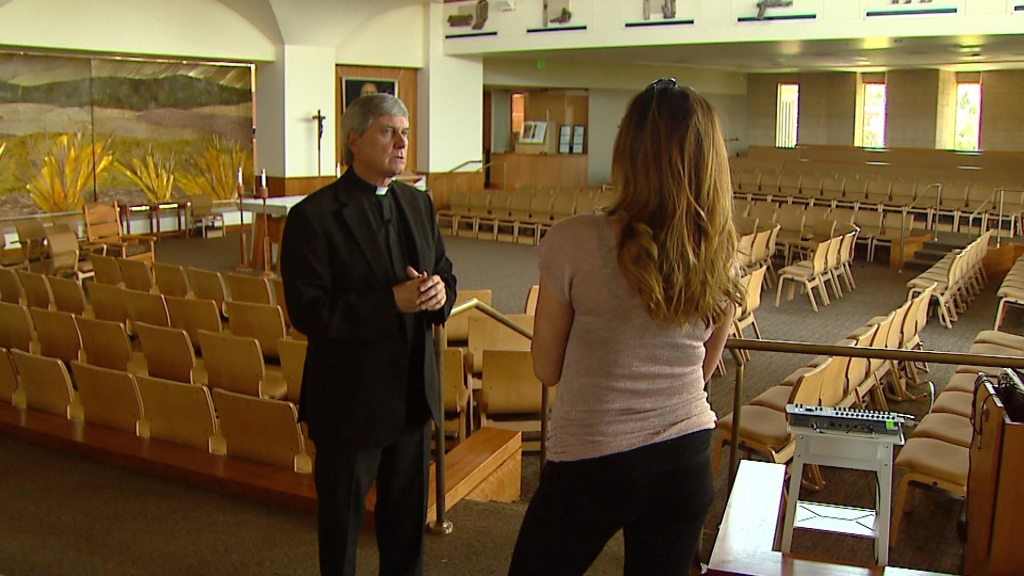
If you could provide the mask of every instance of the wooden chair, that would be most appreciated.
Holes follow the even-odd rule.
[[[69,312],[77,316],[93,316],[92,307],[87,304],[83,287],[79,281],[73,279],[48,276],[47,280],[53,300],[53,306],[57,311]]]
[[[259,304],[230,300],[225,302],[225,307],[231,320],[230,331],[232,335],[256,338],[259,343],[265,358],[270,359],[275,363],[279,363],[278,339],[286,337],[287,333],[281,308],[271,304]]]
[[[539,285],[533,285],[529,289],[524,308],[524,314],[529,315],[535,315],[537,302],[539,295]]]
[[[158,378],[189,384],[206,385],[208,381],[205,369],[201,361],[197,361],[192,343],[184,330],[151,325],[146,323],[137,323],[136,328],[146,362],[148,375]]]
[[[478,376],[482,374],[484,367],[484,355],[486,350],[500,350],[529,351],[531,345],[530,340],[500,323],[488,317],[470,319],[469,339],[465,361],[467,366],[472,374]],[[534,317],[523,315],[508,315],[510,320],[532,331]]]
[[[533,373],[532,354],[528,351],[502,350],[485,350],[483,362],[484,370],[478,398],[478,405],[482,427],[486,426],[534,432],[540,430],[542,384]],[[549,411],[554,403],[549,402]]]
[[[222,388],[230,391],[257,397],[276,399],[284,399],[287,394],[287,385],[281,372],[266,371],[259,343],[255,338],[236,336],[224,333],[213,333],[201,329],[199,334],[203,358],[208,375],[209,387],[214,388]]]
[[[203,238],[222,237],[226,234],[223,214],[213,209],[213,198],[206,194],[196,194],[189,197],[189,210],[190,220],[189,227],[190,233],[198,228]]]
[[[302,380],[307,347],[308,343],[306,341],[287,338],[280,338],[277,343],[281,365],[281,371],[287,385],[287,400],[297,405],[300,401]]]
[[[83,218],[85,225],[86,241],[91,248],[96,248],[101,250],[102,255],[146,261],[151,264],[154,260],[154,245],[156,238],[152,236],[140,235],[125,235],[122,231],[118,208],[115,204],[86,203],[83,207]]]
[[[136,381],[142,403],[144,418],[149,428],[150,438],[189,446],[217,454],[225,454],[223,439],[219,435],[212,399],[209,390],[203,386],[198,386],[145,376],[137,376]]]
[[[44,274],[18,270],[17,273],[20,283],[24,291],[27,306],[44,309],[49,309],[52,302],[52,296]]]
[[[283,315],[286,328],[291,332],[294,330],[289,317],[284,289],[283,281],[280,276],[274,276],[270,281],[273,293],[275,303],[279,306]]]
[[[22,258],[25,263],[24,269],[28,270],[31,269],[32,262],[41,262],[45,256],[45,229],[41,220],[33,218],[14,223],[22,253]]]
[[[127,326],[130,334],[135,335],[134,324],[139,323],[146,323],[157,326],[164,327],[170,327],[169,315],[163,295],[146,292],[124,289],[122,293],[127,309],[128,321]]]
[[[16,349],[10,351],[20,380],[19,393],[23,393],[24,407],[61,416],[78,421],[82,421],[82,411],[65,364],[58,359],[30,354]]]
[[[749,280],[746,284],[746,288],[743,306],[733,321],[733,329],[738,338],[744,338],[743,332],[746,327],[752,326],[754,334],[757,339],[763,339],[753,313],[760,307],[762,286],[766,272],[766,268],[763,265],[748,276]]]
[[[0,348],[11,349],[18,349],[28,352],[36,352],[35,332],[28,308],[20,305],[0,302]]]
[[[125,289],[144,292],[155,292],[155,286],[152,270],[150,264],[144,261],[119,258],[117,261]]]
[[[297,420],[297,411],[295,405],[288,401],[264,399],[215,388],[212,392],[214,406],[218,417],[221,433],[226,443],[227,455],[286,467],[300,473],[312,473],[312,463],[303,448],[303,436]]]
[[[477,310],[472,310],[450,318],[446,324],[446,333],[447,341],[449,346],[456,346],[463,345],[467,342],[469,333],[469,318],[474,317],[486,317],[483,313]],[[482,289],[478,290],[458,290],[455,305],[462,304],[474,298],[487,305],[491,305],[492,299],[492,291],[489,289]]]
[[[445,348],[443,352],[443,361],[442,379],[446,434],[454,431],[459,442],[463,441],[470,432],[469,428],[472,424],[470,406],[470,389],[463,358],[463,351],[458,348]]]
[[[167,296],[186,298],[192,294],[184,267],[157,262],[153,262],[152,269],[158,293]]]
[[[5,348],[0,347],[0,402],[13,403],[18,394],[18,379],[17,372],[9,351]]]
[[[456,230],[458,218],[466,213],[468,205],[469,193],[456,190],[449,196],[449,208],[438,210],[437,217],[438,227],[441,233],[445,235],[452,236],[456,235]]]
[[[891,515],[890,546],[895,545],[902,516],[911,507],[917,485],[932,486],[961,497],[966,497],[967,482],[971,449],[931,438],[919,438],[915,437],[908,440],[895,459],[893,466],[905,471],[895,489],[896,496]]]
[[[14,253],[9,253],[7,249],[6,238],[4,234],[0,233],[0,270],[6,270],[29,269],[29,261],[22,250],[12,251]]]
[[[218,333],[224,330],[219,308],[213,300],[181,298],[168,296],[164,298],[169,315],[170,327],[185,330],[194,346],[198,351],[199,339],[199,330],[205,330]]]
[[[127,304],[123,295],[124,289],[116,286],[95,282],[91,282],[88,287],[89,300],[93,310],[93,316],[97,319],[117,322],[128,325],[128,311]]]
[[[108,369],[143,374],[147,374],[147,365],[145,357],[133,349],[124,325],[116,322],[86,318],[75,316],[75,322],[82,341],[82,352],[80,356],[80,360],[90,365]]]
[[[80,253],[78,239],[74,232],[54,230],[57,227],[47,228],[47,243],[50,251],[49,272],[52,276],[71,276],[80,284],[86,279],[96,275],[89,260],[80,260]]]
[[[198,299],[213,300],[216,304],[221,315],[224,316],[223,304],[227,297],[227,292],[223,278],[219,272],[189,267],[186,271],[195,297]]]
[[[826,271],[826,261],[830,240],[826,240],[818,243],[814,249],[810,259],[784,268],[779,272],[778,284],[775,304],[778,308],[786,279],[790,281],[789,289],[787,293],[787,301],[792,301],[794,294],[795,284],[802,284],[807,293],[814,311],[819,311],[811,288],[817,288],[824,304],[830,303],[823,281],[823,275]]]
[[[81,362],[74,361],[72,368],[85,422],[132,433],[145,438],[149,437],[148,425],[144,419],[142,403],[134,375],[128,372],[96,366]]]
[[[47,357],[59,359],[68,366],[72,360],[79,360],[79,353],[82,348],[82,341],[75,322],[75,316],[70,313],[33,308],[28,308],[39,344],[40,354]]]
[[[24,304],[25,300],[25,295],[15,269],[0,268],[0,302],[12,304]]]
[[[228,273],[224,275],[228,286],[230,295],[229,300],[239,302],[243,302],[261,304],[273,304],[273,298],[272,291],[267,279],[263,277]],[[228,317],[231,317],[230,311],[225,310]]]
[[[89,255],[89,261],[94,272],[94,279],[96,283],[120,287],[124,287],[124,283],[120,267],[116,258],[93,253]]]

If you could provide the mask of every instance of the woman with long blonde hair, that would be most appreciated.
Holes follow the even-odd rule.
[[[559,385],[548,440],[548,459],[537,491],[523,521],[509,574],[582,575],[614,534],[623,529],[625,546],[625,574],[686,574],[697,550],[697,543],[713,494],[709,445],[716,418],[703,391],[722,353],[734,307],[742,298],[733,268],[737,241],[732,216],[728,159],[716,114],[704,97],[668,78],[656,81],[632,99],[620,126],[613,150],[612,177],[620,197],[605,215],[580,215],[555,224],[539,247],[540,288],[532,349],[536,376],[547,386]]]

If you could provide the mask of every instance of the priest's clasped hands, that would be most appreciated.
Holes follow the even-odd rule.
[[[406,272],[411,279],[393,286],[394,297],[399,311],[403,313],[414,313],[422,311],[434,311],[439,309],[446,303],[446,292],[444,283],[438,275],[429,275],[425,272],[419,272],[410,266],[406,266]]]

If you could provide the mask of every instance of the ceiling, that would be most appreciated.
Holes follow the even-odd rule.
[[[798,40],[759,42],[631,47],[566,50],[544,50],[498,54],[488,54],[485,58],[507,58],[576,64],[663,65],[677,65],[720,68],[744,72],[778,72],[804,70],[882,70],[894,68],[939,68],[968,71],[1015,68],[1024,68],[1024,35],[959,36],[894,38],[868,38],[806,41]]]

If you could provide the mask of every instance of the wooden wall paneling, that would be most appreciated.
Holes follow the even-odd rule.
[[[340,127],[343,114],[342,106],[341,81],[343,77],[374,78],[389,79],[397,81],[398,87],[398,96],[408,108],[411,131],[405,173],[416,173],[417,159],[415,143],[417,126],[417,70],[409,68],[397,68],[339,65],[336,68],[337,76],[335,84],[336,92],[336,163],[344,165],[343,158],[342,137]]]

